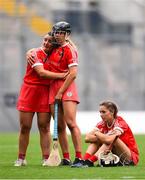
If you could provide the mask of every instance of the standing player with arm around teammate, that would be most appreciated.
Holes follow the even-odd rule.
[[[49,86],[52,81],[51,79],[64,78],[66,75],[66,73],[55,73],[45,70],[50,68],[49,67],[48,59],[53,47],[52,43],[54,38],[52,37],[51,33],[47,33],[49,34],[45,35],[43,41],[42,46],[34,50],[33,54],[35,62],[31,67],[28,63],[27,66],[26,73],[24,77],[24,79],[19,96],[17,104],[17,108],[19,111],[20,130],[19,137],[19,147],[18,158],[14,165],[15,166],[21,166],[26,165],[26,161],[25,158],[27,149],[29,142],[29,137],[32,124],[32,122],[35,112],[37,113],[37,122],[40,135],[40,144],[42,153],[43,163],[42,165],[45,165],[45,160],[47,160],[49,156],[50,150],[50,129],[49,131],[50,120],[51,114],[50,116],[49,99]],[[48,130],[49,132],[49,137],[48,134]]]
[[[115,154],[114,158],[118,156],[119,164],[120,165],[124,166],[125,165],[137,165],[137,164],[139,160],[139,153],[137,145],[133,134],[130,128],[126,122],[122,117],[117,115],[118,111],[116,104],[110,101],[105,101],[101,103],[100,102],[99,110],[102,121],[98,123],[94,129],[90,132],[87,134],[85,139],[86,143],[90,143],[86,152],[84,156],[84,160],[85,160],[82,166],[90,167],[94,166],[94,162],[98,160],[100,155],[100,159],[101,158],[101,154],[107,154],[107,152],[111,151]],[[99,164],[101,165],[105,165],[105,162],[102,161],[103,164]]]
[[[58,118],[59,118],[58,128],[58,132],[59,140],[62,152],[63,159],[62,160],[60,164],[60,165],[67,166],[71,165],[72,164],[70,159],[69,148],[67,135],[66,128],[66,122],[64,121],[63,110],[62,106],[59,106],[59,114]],[[35,48],[32,49],[27,52],[27,56],[26,57],[27,61],[31,66],[34,65],[35,62],[33,54],[34,54],[33,51],[35,51]],[[66,39],[66,42],[70,44],[71,46],[75,47],[74,43],[70,40]],[[55,46],[58,46],[55,49],[56,52],[57,50],[57,48],[62,45],[58,43],[57,43],[55,39]],[[51,62],[49,65],[49,70],[55,71],[57,71],[52,68],[50,68],[51,64],[50,66]],[[52,107],[52,115],[54,114],[53,111],[54,111]],[[50,55],[49,57],[49,63],[50,61]],[[59,59],[61,58],[59,57],[58,57]],[[48,134],[49,136],[49,131]],[[76,153],[79,154],[81,153]]]
[[[49,101],[52,112],[54,111],[54,103],[56,99],[61,101],[63,110],[64,119],[71,133],[73,143],[75,151],[75,159],[72,166],[82,161],[81,146],[81,133],[79,128],[76,122],[76,117],[77,105],[79,102],[77,90],[75,82],[76,76],[77,78],[78,57],[78,53],[76,48],[71,44],[67,41],[68,38],[71,32],[71,28],[69,23],[61,21],[53,25],[52,32],[57,42],[60,46],[56,49],[54,49],[49,60],[51,71],[56,72],[64,72],[68,70],[69,70],[69,74],[66,78],[65,80],[54,80],[50,87]],[[58,139],[63,142],[63,136]],[[61,127],[61,123],[59,120],[60,125]]]

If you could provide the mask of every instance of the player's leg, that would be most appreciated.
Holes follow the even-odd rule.
[[[100,153],[102,152],[106,152],[110,150],[120,158],[120,165],[133,165],[137,164],[138,160],[138,158],[136,154],[130,151],[130,149],[128,147],[121,139],[117,138],[111,145],[103,144],[93,156],[88,159],[92,162],[93,162],[97,161]]]
[[[34,113],[28,112],[24,112],[20,111],[20,128],[19,143],[19,152],[23,154],[26,154],[27,147],[29,143],[29,137],[32,124],[32,120],[33,120]]]
[[[95,162],[98,160],[99,156],[99,154],[103,152],[108,152],[106,151],[110,150],[110,145],[104,144],[99,143],[101,142],[97,142],[95,143],[91,143],[88,147],[88,148],[84,157],[84,163],[78,167],[86,166],[87,167],[93,167]]]
[[[102,146],[100,146],[100,147],[96,152],[95,154],[90,157],[86,162],[85,160],[85,166],[86,164],[89,168],[90,167],[94,166],[94,161],[95,163],[98,159],[100,153],[110,151],[108,150],[112,150],[112,152],[120,157],[120,163],[121,161],[123,165],[127,164],[128,166],[131,162],[131,153],[130,149],[126,146],[124,142],[118,138],[113,142],[113,144],[112,145],[108,144],[102,144]]]
[[[76,162],[82,159],[82,154],[81,154],[82,149],[81,144],[81,133],[79,128],[76,122],[76,118],[77,104],[75,101],[63,101],[63,106],[64,116],[65,122],[66,122],[69,129],[71,133],[72,139],[74,146],[76,155],[75,153],[76,160],[75,158],[76,161],[72,164],[78,163]]]
[[[50,121],[51,117],[50,113],[46,113],[47,112],[43,113],[37,113],[37,122],[40,135],[40,143],[42,154],[42,158],[44,161],[48,159],[50,152],[51,137],[50,136]]]
[[[69,165],[71,164],[69,150],[68,139],[66,129],[66,124],[64,120],[63,115],[62,105],[60,104],[59,103],[59,108],[58,123],[58,136],[62,152],[63,156],[63,157],[62,161],[60,165]],[[54,115],[54,105],[52,105],[50,106],[52,115]]]
[[[85,160],[89,159],[91,156],[97,152],[100,146],[100,143],[96,143],[98,142],[94,143],[90,143],[83,158]]]
[[[15,162],[15,166],[18,166],[25,165],[25,158],[27,149],[29,142],[29,137],[32,124],[32,120],[33,120],[34,113],[26,112],[19,111],[20,125],[19,141],[19,147],[18,160]]]
[[[49,121],[47,123],[47,127],[48,141],[48,147],[49,145],[48,152],[49,156],[50,155],[51,147],[52,138],[51,137],[50,124],[51,116],[50,119],[48,117]]]
[[[64,117],[63,112],[62,105],[60,105],[59,112],[59,116],[58,120],[59,118],[58,124],[58,128],[59,140],[60,144],[63,154],[63,158],[61,164],[62,165],[71,165],[69,150],[68,138],[66,130],[66,122],[64,121]]]
[[[122,165],[126,165],[124,164],[128,165],[132,163],[133,161],[132,153],[131,152],[127,145],[120,139],[119,138],[113,143],[112,152],[120,157],[120,163],[121,161]]]

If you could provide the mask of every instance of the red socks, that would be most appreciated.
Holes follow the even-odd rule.
[[[98,160],[98,157],[94,155],[88,154],[90,153],[85,153],[84,158],[84,160],[91,160],[89,161],[94,162]]]
[[[94,155],[93,155],[88,159],[93,162],[94,162],[98,160],[98,157]]]
[[[67,151],[66,153],[63,153],[63,158],[65,159],[69,159],[70,161],[70,155]],[[75,157],[81,159],[82,159],[82,155],[81,152],[76,152]]]
[[[63,158],[66,159],[70,160],[70,156],[68,152],[64,153],[63,154]]]
[[[75,157],[81,159],[82,159],[82,155],[81,152],[76,152],[76,153]]]
[[[44,154],[42,158],[44,159],[48,159],[49,157],[48,153],[47,155],[46,153],[45,156]]]
[[[86,152],[83,159],[86,160],[90,158],[91,156],[91,154],[87,153]]]
[[[18,159],[23,159],[24,161],[25,157],[25,154],[19,153],[18,155]]]

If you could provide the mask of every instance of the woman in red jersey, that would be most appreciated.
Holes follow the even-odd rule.
[[[78,54],[77,50],[75,46],[68,38],[71,32],[71,28],[69,23],[65,22],[59,22],[53,25],[52,32],[59,47],[53,50],[49,58],[49,63],[50,67],[49,70],[53,72],[64,72],[69,71],[69,75],[67,76],[65,80],[56,80],[52,82],[50,86],[49,97],[49,102],[51,109],[52,115],[54,111],[54,104],[55,100],[60,100],[62,107],[61,105],[62,110],[59,114],[63,114],[63,119],[66,123],[71,133],[72,139],[74,145],[75,153],[75,159],[73,163],[72,167],[77,163],[81,162],[82,161],[81,146],[81,133],[76,121],[76,117],[77,105],[79,103],[79,99],[77,89],[75,82],[75,80],[77,76],[78,58]],[[64,142],[64,134],[59,134],[59,138],[60,144],[63,150],[65,151],[67,146],[66,142]],[[62,160],[62,165],[69,164],[70,160],[69,153],[66,152]],[[62,124],[62,120],[59,120],[59,125],[65,132],[65,130]],[[30,61],[28,62],[33,64],[33,57],[31,62],[31,58],[29,55],[30,60],[27,61]]]
[[[48,57],[53,47],[52,42],[53,42],[53,38],[50,32],[48,34],[44,36],[43,42],[41,47],[38,48],[33,51],[34,62],[33,66],[27,65],[26,73],[24,77],[23,83],[21,87],[20,93],[18,99],[17,105],[17,109],[19,110],[20,125],[19,144],[19,149],[18,158],[15,163],[14,166],[21,166],[26,165],[26,161],[25,158],[27,149],[29,142],[29,137],[32,124],[32,122],[35,112],[37,113],[37,122],[40,135],[40,144],[42,152],[43,164],[44,166],[45,164],[45,160],[48,159],[50,148],[50,138],[50,133],[49,126],[50,120],[49,95],[49,86],[51,82],[52,84],[53,79],[64,79],[67,74],[66,72],[62,73],[54,73],[47,70],[45,69],[49,69]],[[48,130],[49,132],[49,137],[48,134]]]
[[[122,117],[117,115],[118,111],[116,104],[110,101],[105,101],[101,103],[100,102],[99,110],[102,121],[98,123],[94,129],[86,135],[85,141],[90,144],[88,148],[84,157],[85,162],[84,160],[83,167],[84,165],[88,167],[94,166],[94,162],[98,160],[100,153],[106,153],[111,150],[112,152],[113,153],[119,157],[120,161],[119,160],[119,165],[137,165],[137,164],[139,160],[139,153],[135,138],[130,128],[126,122]]]
[[[71,32],[71,28],[69,23],[63,21],[57,23],[53,25],[52,32],[56,40],[56,41],[60,46],[56,49],[54,49],[49,59],[50,66],[50,70],[54,72],[62,72],[69,71],[69,75],[67,76],[65,80],[56,80],[51,84],[50,89],[50,91],[49,102],[52,112],[54,107],[54,103],[56,99],[61,101],[63,111],[64,119],[70,131],[75,151],[75,159],[72,165],[72,167],[77,163],[82,161],[82,157],[81,150],[82,152],[81,143],[81,133],[76,121],[76,117],[77,107],[79,100],[77,89],[75,82],[76,76],[77,78],[78,62],[78,53],[76,47],[71,43],[67,41],[69,36]]]

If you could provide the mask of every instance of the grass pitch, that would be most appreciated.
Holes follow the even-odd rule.
[[[136,135],[136,139],[139,147],[140,153],[140,161],[137,167],[119,167],[105,168],[97,167],[87,168],[83,168],[59,167],[42,167],[41,164],[41,153],[39,143],[39,135],[37,134],[31,134],[29,147],[28,148],[27,155],[27,159],[28,165],[24,167],[14,167],[13,164],[17,157],[18,145],[18,134],[7,134],[1,133],[0,136],[0,179],[145,179],[145,144],[144,135]],[[70,137],[69,137],[71,157],[73,161],[73,158],[74,152],[72,142]],[[83,147],[83,153],[84,153],[88,145],[84,143],[84,136],[82,137]]]

